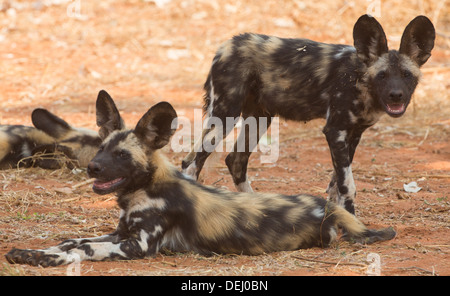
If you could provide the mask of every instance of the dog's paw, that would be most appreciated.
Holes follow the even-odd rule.
[[[5,256],[8,262],[12,264],[26,264],[34,266],[38,266],[39,265],[43,267],[56,266],[64,263],[63,260],[60,260],[58,254],[47,254],[43,251],[36,250],[20,249],[13,248],[10,252],[8,252]]]

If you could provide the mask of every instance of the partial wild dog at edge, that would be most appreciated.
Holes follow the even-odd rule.
[[[121,210],[117,230],[110,234],[94,238],[79,238],[67,240],[56,246],[39,250],[12,249],[5,257],[11,263],[51,266],[70,263],[75,260],[92,260],[137,259],[155,255],[163,248],[177,252],[192,251],[207,255],[218,254],[243,254],[256,255],[264,253],[318,246],[325,247],[337,238],[338,226],[346,231],[345,239],[363,243],[371,243],[392,239],[396,232],[391,228],[376,230],[367,229],[358,219],[343,208],[322,198],[303,194],[290,196],[274,194],[232,192],[200,184],[180,172],[159,152],[169,141],[174,132],[176,112],[168,102],[162,102],[151,107],[139,121],[134,129],[126,129],[113,100],[106,92],[101,91],[97,100],[97,121],[103,141],[97,154],[88,165],[88,173],[91,178],[96,178],[92,189],[99,194],[116,193],[118,204]]]
[[[307,121],[318,118],[326,118],[326,123],[323,129],[331,154],[334,172],[328,187],[329,198],[353,213],[356,191],[351,166],[355,151],[363,132],[378,121],[383,114],[398,118],[404,114],[421,75],[420,68],[428,59],[434,46],[435,32],[433,25],[426,16],[418,16],[407,25],[402,36],[399,50],[389,50],[383,29],[376,19],[364,14],[357,21],[353,29],[354,46],[321,43],[305,39],[286,39],[270,36],[246,33],[225,42],[217,51],[205,84],[205,102],[204,107],[205,119],[218,118],[224,122],[226,118],[266,117],[269,125],[274,116],[296,121]],[[202,136],[182,162],[182,171],[197,179],[210,152],[203,148],[204,139],[212,139],[213,145],[217,145],[232,129],[224,125],[223,131],[212,124],[203,130]],[[225,161],[238,191],[252,192],[247,175],[248,160],[261,135],[257,135],[256,143],[250,143],[248,132],[243,127],[238,140],[245,138],[246,152],[237,152],[237,142]],[[265,127],[257,127],[258,132],[265,131]]]
[[[70,168],[75,167],[86,167],[97,151],[100,144],[101,140],[97,132],[86,129],[72,127],[65,121],[45,109],[37,108],[32,113],[31,117],[34,127],[19,125],[0,125],[0,169],[7,169],[21,167],[40,167],[48,169],[56,169],[65,166]]]

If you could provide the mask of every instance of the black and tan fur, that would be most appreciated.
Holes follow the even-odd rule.
[[[33,111],[31,116],[34,127],[19,125],[0,125],[0,169],[7,169],[21,167],[40,167],[48,169],[55,169],[63,166],[74,167],[86,167],[89,162],[95,154],[101,142],[101,140],[97,132],[86,129],[72,127],[65,121],[45,109],[38,108]]]
[[[314,247],[327,247],[337,236],[337,226],[341,227],[347,231],[346,239],[367,243],[392,239],[395,235],[394,229],[370,230],[343,208],[321,198],[308,195],[287,196],[276,194],[246,193],[232,192],[202,185],[185,176],[169,163],[159,150],[168,143],[174,131],[171,124],[176,118],[176,112],[168,102],[157,103],[141,118],[133,130],[126,129],[112,100],[103,90],[97,100],[97,120],[104,140],[98,153],[88,166],[89,177],[97,178],[92,188],[99,194],[116,192],[121,213],[117,229],[114,233],[95,238],[70,239],[57,246],[40,250],[25,250],[13,249],[5,256],[10,263],[27,263],[33,265],[52,266],[69,263],[76,258],[83,260],[137,259],[154,255],[162,248],[178,251],[192,251],[204,254],[246,254],[255,255],[269,252]]]
[[[224,122],[227,117],[235,118],[266,117],[269,125],[272,117],[277,116],[290,120],[307,121],[317,118],[326,118],[324,131],[332,157],[334,172],[328,190],[330,198],[354,214],[353,202],[356,192],[351,166],[355,151],[363,132],[378,121],[384,113],[397,118],[405,112],[420,77],[420,68],[429,58],[434,45],[435,31],[431,22],[424,16],[418,16],[408,24],[403,34],[399,50],[389,50],[385,34],[380,24],[372,16],[364,15],[355,24],[353,34],[355,46],[321,43],[305,39],[288,39],[256,34],[243,34],[226,41],[217,51],[204,87],[206,92],[204,109],[207,120],[213,117],[218,118]],[[219,145],[221,135],[225,136],[232,130],[224,125],[224,130],[215,131],[214,127],[203,131],[203,137],[195,145],[182,164],[183,171],[197,179],[204,164],[210,153],[203,148],[203,140],[207,137],[214,139],[215,145]],[[245,135],[247,152],[237,152],[236,147],[225,159],[238,191],[252,192],[247,176],[248,159],[256,144],[250,148],[248,131]]]

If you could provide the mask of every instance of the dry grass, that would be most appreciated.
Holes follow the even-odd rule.
[[[19,241],[39,238],[44,242],[49,241],[59,241],[73,237],[86,237],[100,235],[106,230],[112,231],[118,217],[114,208],[108,209],[89,209],[89,205],[101,201],[101,197],[93,194],[89,186],[91,180],[87,179],[84,171],[64,169],[50,171],[37,168],[21,169],[5,170],[1,172],[2,179],[0,185],[3,189],[0,193],[0,222],[9,226],[0,228],[0,241]],[[87,208],[79,205],[80,201],[87,203]],[[34,225],[31,227],[22,227],[28,224]]]

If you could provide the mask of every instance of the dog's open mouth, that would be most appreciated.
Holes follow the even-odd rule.
[[[403,103],[393,103],[391,104],[385,104],[385,107],[388,114],[394,117],[396,117],[400,116],[404,113],[406,109],[406,105]]]
[[[103,194],[109,193],[115,191],[125,180],[125,178],[121,177],[110,181],[107,181],[95,180],[93,184],[93,189],[96,193]]]

